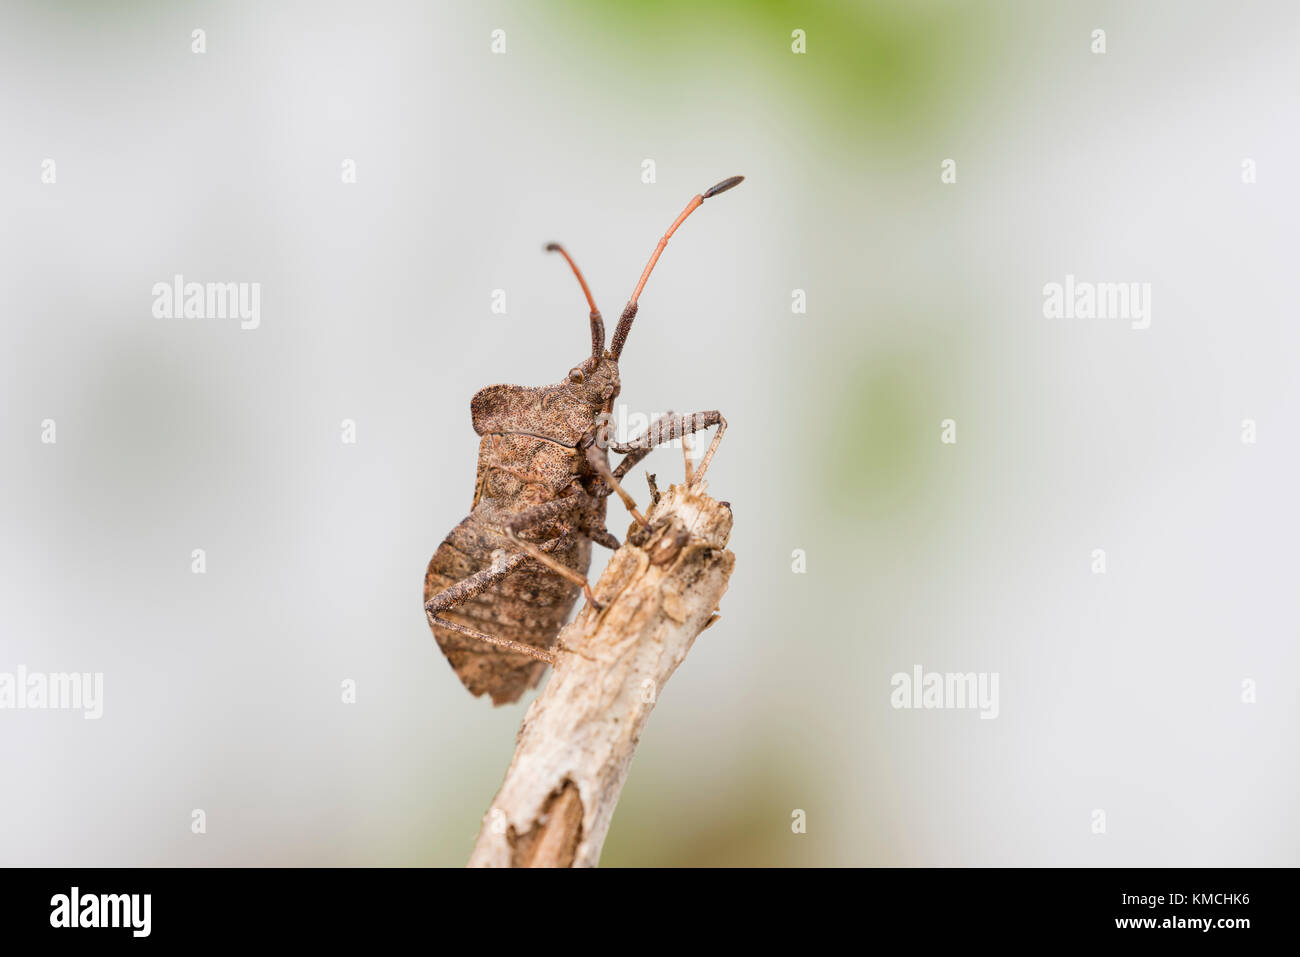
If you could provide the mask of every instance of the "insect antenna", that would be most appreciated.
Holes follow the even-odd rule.
[[[602,316],[594,301],[592,294],[580,270],[568,252],[560,244],[552,242],[546,245],[545,250],[549,252],[559,252],[568,263],[577,279],[588,302],[590,310],[592,353],[594,358],[599,359],[604,351],[605,330]]]
[[[744,176],[732,176],[716,184],[692,199],[660,240],[644,270],[628,303],[620,318],[615,330],[610,349],[613,358],[617,360],[620,356],[637,312],[639,297],[654,267],[672,235],[691,213],[707,199],[733,188],[744,180]]]

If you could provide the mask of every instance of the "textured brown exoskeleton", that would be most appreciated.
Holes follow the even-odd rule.
[[[611,442],[609,416],[620,390],[618,362],[636,313],[638,297],[671,235],[704,200],[736,186],[744,177],[734,176],[694,197],[657,245],[619,321],[607,350],[603,320],[583,277],[569,254],[556,243],[545,247],[564,256],[579,281],[590,308],[591,354],[558,384],[540,387],[493,385],[478,392],[471,401],[472,424],[481,441],[472,511],[440,544],[427,567],[424,590],[426,616],[441,649],[467,688],[475,695],[488,693],[496,705],[513,702],[538,681],[545,665],[554,661],[551,649],[580,592],[598,607],[587,580],[592,541],[613,549],[620,543],[605,527],[607,496],[616,492],[642,527],[646,521],[618,481],[656,446],[715,425],[719,428],[696,473],[706,470],[727,423],[717,411],[661,416],[641,435],[624,444]],[[625,455],[615,470],[610,470],[608,450]]]

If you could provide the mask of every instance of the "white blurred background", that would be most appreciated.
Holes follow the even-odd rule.
[[[647,288],[622,365],[623,401],[632,413],[720,408],[731,426],[711,470],[711,492],[734,504],[736,571],[718,624],[703,635],[650,718],[605,850],[606,865],[1297,864],[1297,427],[1296,226],[1300,25],[1293,4],[686,3],[571,3],[7,4],[0,16],[0,294],[5,305],[0,430],[0,670],[104,672],[104,718],[57,711],[0,711],[0,864],[462,864],[508,763],[523,710],[470,698],[436,649],[419,603],[426,560],[471,503],[476,448],[467,403],[483,384],[557,382],[587,350],[586,306],[564,263],[541,246],[562,240],[581,264],[611,327],[656,241],[692,194],[735,172],[747,182],[699,210],[674,238]],[[1000,674],[1000,716],[890,708],[890,675],[924,669]],[[179,274],[198,282],[260,282],[262,324],[154,318],[152,286]],[[1151,324],[1043,317],[1043,288],[1065,279],[1152,284]],[[662,483],[680,476],[680,454],[664,450],[647,461]],[[491,314],[492,290],[506,290],[507,315]],[[356,420],[357,444],[340,441],[341,420]],[[959,441],[940,443],[940,421],[952,418]],[[194,808],[207,812],[207,834],[190,833]],[[807,314],[791,314],[792,290],[807,292]],[[206,550],[207,574],[191,574],[193,549]],[[357,703],[340,703],[342,680],[357,682]],[[56,420],[57,444],[41,443],[42,420]],[[628,517],[612,504],[610,526],[622,538]],[[807,812],[807,834],[791,833],[792,810]]]

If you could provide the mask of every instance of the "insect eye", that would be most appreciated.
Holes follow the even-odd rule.
[[[580,384],[584,382],[585,376],[580,368],[573,368],[569,374],[569,378],[572,382]]]

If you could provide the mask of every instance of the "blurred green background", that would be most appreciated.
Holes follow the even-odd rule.
[[[1295,666],[1297,339],[1294,308],[1297,16],[1287,3],[672,2],[7,4],[0,17],[5,363],[0,667],[105,672],[105,718],[34,712],[0,714],[0,864],[462,864],[508,763],[524,705],[495,709],[465,693],[435,648],[417,601],[426,560],[470,505],[476,449],[467,402],[483,384],[556,382],[584,354],[587,310],[568,272],[541,244],[565,241],[608,317],[617,316],[656,240],[692,194],[735,172],[747,182],[699,211],[675,237],[647,288],[621,370],[629,412],[721,408],[731,425],[711,472],[712,493],[734,504],[737,568],[721,614],[663,693],[640,746],[601,861],[604,865],[1296,864],[1296,702],[1283,678]],[[261,328],[154,319],[150,287],[174,276],[262,283]],[[890,675],[914,667],[1000,673],[1000,717],[891,709]],[[1152,324],[1043,318],[1042,288],[1067,276],[1153,285]],[[648,461],[663,483],[680,473],[670,450]],[[39,443],[41,420],[58,420],[58,446]],[[1241,419],[1259,422],[1259,443],[1241,444]],[[1245,678],[1261,683],[1258,704],[1240,703]],[[207,811],[208,834],[190,833],[191,809]],[[202,547],[209,573],[190,574],[190,550]],[[340,704],[341,680],[357,681],[357,704]],[[339,442],[343,418],[357,421],[357,444]],[[1242,184],[1242,159],[1258,161],[1259,182]],[[1093,548],[1107,550],[1107,575],[1091,573]],[[57,184],[40,182],[43,159],[57,160]],[[491,314],[492,290],[506,290],[507,314]],[[950,417],[959,441],[938,441]]]

